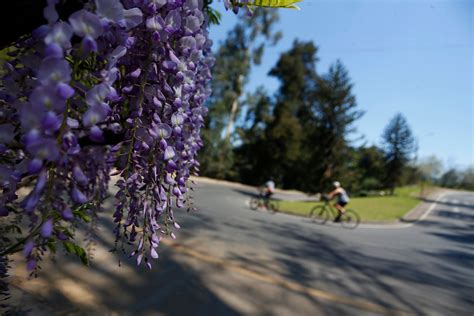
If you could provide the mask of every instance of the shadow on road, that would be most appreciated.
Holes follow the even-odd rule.
[[[113,226],[109,213],[99,220],[100,231],[96,239],[96,248],[100,250],[95,253],[95,259],[91,261],[91,267],[84,267],[75,257],[60,255],[54,263],[45,258],[42,264],[42,269],[37,279],[20,281],[20,288],[24,289],[22,304],[13,310],[19,315],[26,315],[30,310],[32,315],[63,315],[67,314],[94,315],[156,315],[239,315],[241,314],[227,304],[212,291],[193,267],[175,260],[173,256],[174,250],[164,245],[160,245],[159,250],[160,259],[152,261],[153,269],[149,270],[143,266],[137,267],[134,259],[124,254],[113,254],[107,251],[113,247],[114,242],[112,234]],[[211,218],[200,219],[194,229],[204,228],[212,222]],[[121,266],[117,265],[120,259]]]
[[[204,236],[196,241],[207,243],[195,249],[213,248],[218,240],[225,248],[225,256],[228,261],[253,271],[287,280],[309,288],[320,289],[336,295],[365,300],[390,309],[400,310],[419,315],[426,315],[430,310],[446,315],[465,314],[466,307],[474,309],[474,284],[472,269],[474,258],[472,250],[474,224],[469,216],[463,220],[470,222],[461,226],[447,217],[443,210],[433,213],[446,221],[424,220],[416,225],[423,229],[422,236],[432,236],[448,242],[454,247],[405,251],[397,247],[381,252],[376,240],[372,240],[377,249],[364,248],[364,251],[347,240],[337,238],[337,233],[323,232],[305,222],[279,222],[268,219],[275,218],[254,212],[239,213],[239,208],[225,209],[229,202],[223,197],[218,209],[231,215],[219,219],[215,217],[217,213],[203,211],[193,214],[180,216],[185,224],[179,237],[183,242],[190,236]],[[34,302],[57,314],[102,314],[113,312],[132,315],[154,314],[167,315],[238,315],[243,313],[223,299],[223,292],[241,299],[243,303],[250,302],[256,306],[259,315],[271,315],[275,307],[288,305],[285,296],[271,296],[263,297],[257,286],[241,283],[223,278],[218,285],[220,292],[211,286],[201,270],[185,261],[177,260],[173,249],[160,246],[160,260],[153,261],[154,267],[151,271],[136,267],[134,260],[121,256],[122,267],[118,267],[116,257],[104,250],[113,248],[112,223],[110,215],[104,214],[100,221],[101,230],[97,239],[99,251],[90,268],[85,268],[72,258],[58,259],[57,264],[45,263],[37,285],[33,281],[29,290],[29,296]],[[347,310],[336,304],[321,303],[321,299],[309,293],[297,293],[318,308],[317,313],[323,315],[347,314]],[[226,268],[211,264],[206,267],[205,274],[218,275]],[[249,196],[256,196],[255,192],[233,189],[237,193]],[[425,260],[435,268],[426,269],[427,265],[416,265],[417,260]],[[236,240],[251,249],[252,253],[242,251]],[[266,247],[272,252],[271,256],[263,253]],[[245,235],[247,239],[238,239],[234,235]],[[417,258],[406,257],[407,252]]]
[[[431,308],[434,302],[426,299],[426,293],[441,290],[450,293],[464,306],[474,306],[474,300],[471,294],[474,290],[474,284],[465,280],[467,270],[452,269],[448,272],[440,274],[435,271],[427,271],[415,264],[411,264],[408,258],[399,255],[397,259],[371,256],[358,251],[335,239],[316,231],[310,236],[297,225],[276,226],[262,220],[259,229],[272,231],[273,235],[284,236],[290,240],[297,240],[299,243],[272,243],[275,252],[281,254],[276,259],[279,266],[283,267],[280,271],[286,278],[309,287],[314,287],[323,284],[332,292],[347,295],[347,293],[356,298],[362,297],[370,301],[389,308],[406,310],[417,315],[423,315]],[[465,268],[474,265],[474,256],[467,251],[460,250],[425,254],[431,256],[442,256],[447,266],[454,264],[461,265]],[[249,266],[256,265],[261,266],[262,262],[253,262],[251,257],[243,257],[235,252],[231,258]],[[457,307],[453,302],[435,302],[442,305],[442,311],[447,313],[464,310]],[[400,291],[400,285],[410,284],[412,291]],[[461,236],[463,242],[472,242],[472,235]],[[308,268],[310,262],[318,265],[320,269]],[[420,291],[421,287],[429,292]],[[272,273],[270,265],[267,269]],[[444,264],[440,269],[444,271]],[[445,236],[439,237],[450,238]]]
[[[245,190],[239,189],[232,189],[232,191],[236,192],[242,195],[250,197],[259,197],[259,193],[256,191]]]
[[[438,200],[427,198],[420,198],[423,202],[430,203],[434,203],[451,207],[460,207],[469,209],[474,210],[474,205],[470,204],[458,203],[456,203],[452,201],[448,201]]]
[[[474,215],[466,214],[462,213],[458,213],[446,210],[436,211],[435,214],[436,216],[459,220],[463,221],[467,221],[474,222]]]

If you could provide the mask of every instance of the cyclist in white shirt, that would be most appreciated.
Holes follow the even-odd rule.
[[[334,221],[336,222],[340,221],[341,216],[345,213],[345,211],[344,207],[349,203],[350,199],[345,189],[341,186],[340,182],[336,181],[333,184],[333,185],[335,189],[333,191],[328,194],[328,199],[332,199],[337,196],[337,200],[334,205],[336,209],[337,209],[339,213],[337,217],[336,217]]]
[[[275,184],[272,178],[270,178],[264,185],[262,193],[265,200],[265,205],[268,209],[268,205],[270,198],[273,194],[275,190]]]

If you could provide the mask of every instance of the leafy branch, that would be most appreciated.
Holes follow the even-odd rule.
[[[246,3],[239,3],[238,1],[234,0],[231,2],[235,5],[240,6],[254,7],[275,8],[280,8],[293,9],[300,10],[300,8],[295,4],[304,1],[302,0],[260,0],[250,1]]]

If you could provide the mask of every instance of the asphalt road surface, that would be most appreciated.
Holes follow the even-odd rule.
[[[427,201],[425,217],[414,224],[392,225],[362,225],[354,230],[347,230],[336,224],[317,225],[305,218],[250,210],[246,204],[254,191],[239,187],[198,183],[195,196],[198,212],[188,214],[184,212],[176,214],[182,227],[175,242],[166,242],[161,248],[160,259],[154,262],[154,268],[151,272],[137,267],[124,256],[121,267],[117,266],[115,257],[109,252],[113,241],[110,231],[110,220],[108,216],[103,218],[94,262],[91,268],[81,267],[76,261],[59,259],[55,265],[45,262],[40,278],[30,281],[23,280],[21,264],[14,267],[14,301],[19,311],[37,315],[45,314],[80,315],[334,315],[474,315],[474,193],[448,191],[436,201]]]

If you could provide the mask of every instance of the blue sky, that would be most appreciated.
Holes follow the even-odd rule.
[[[410,0],[305,0],[300,6],[302,11],[280,10],[280,22],[279,29],[283,31],[283,38],[276,47],[266,50],[263,64],[252,71],[249,87],[255,87],[263,83],[270,93],[278,89],[278,82],[267,75],[268,71],[276,62],[281,52],[288,50],[295,39],[313,41],[319,48],[317,69],[320,74],[326,72],[330,64],[340,59],[347,68],[352,79],[359,107],[367,113],[354,125],[369,144],[380,144],[383,129],[396,112],[404,113],[419,143],[419,157],[423,158],[433,154],[440,158],[446,167],[466,167],[474,163],[474,0],[418,1]],[[211,37],[215,42],[215,48],[238,19],[232,13],[223,11],[221,1],[215,5],[223,14],[223,20],[220,26],[212,26]]]

